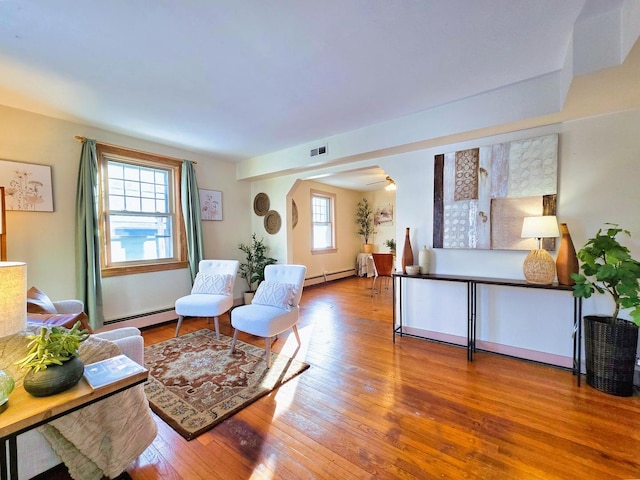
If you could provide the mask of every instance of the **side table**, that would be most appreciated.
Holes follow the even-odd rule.
[[[356,264],[356,272],[359,277],[371,277],[375,276],[375,267],[373,262],[373,258],[372,254],[368,253],[359,253],[357,257]]]
[[[146,381],[148,377],[148,369],[97,389],[92,389],[83,377],[77,385],[62,393],[48,397],[34,397],[27,393],[22,386],[18,387],[11,393],[7,409],[0,414],[0,463],[1,467],[0,480],[18,479],[17,462],[18,455],[16,437],[20,434],[111,396]],[[7,463],[7,444],[8,445],[9,459]]]

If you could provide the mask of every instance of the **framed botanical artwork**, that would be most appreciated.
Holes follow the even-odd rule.
[[[214,221],[220,221],[223,219],[222,214],[223,209],[222,202],[222,192],[213,190],[199,189],[199,194],[201,213],[201,220]]]
[[[0,160],[0,186],[5,186],[5,210],[53,212],[52,178],[51,167],[49,166]]]

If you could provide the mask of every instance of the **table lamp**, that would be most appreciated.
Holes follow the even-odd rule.
[[[0,262],[0,297],[0,337],[5,337],[22,331],[26,326],[26,263],[20,262]]]
[[[545,285],[553,283],[556,271],[555,262],[553,258],[542,246],[542,238],[559,237],[559,231],[556,216],[552,215],[547,216],[525,217],[523,223],[521,238],[538,238],[538,249],[531,250],[524,261],[523,268],[524,276],[528,283]]]

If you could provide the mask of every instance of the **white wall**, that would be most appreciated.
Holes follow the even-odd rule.
[[[375,227],[376,233],[373,238],[374,252],[381,253],[389,252],[389,250],[384,244],[386,240],[395,239],[397,244],[397,252],[402,245],[403,238],[396,238],[396,220],[395,216],[396,210],[396,198],[395,191],[387,191],[383,188],[370,192],[370,204],[375,213],[377,207],[384,207],[390,205],[394,212],[394,220],[392,225],[379,225]]]
[[[637,211],[640,200],[640,138],[637,127],[640,123],[640,109],[553,125],[398,155],[378,160],[378,164],[394,178],[398,184],[396,236],[402,238],[404,227],[411,227],[411,241],[416,259],[420,244],[431,245],[433,214],[433,156],[440,153],[556,132],[560,134],[559,151],[559,177],[557,213],[559,221],[567,223],[577,250],[606,222],[616,223],[631,231],[633,235],[628,244],[636,258],[640,256],[640,216]],[[478,300],[478,340],[513,347],[565,357],[572,356],[572,294],[501,287],[481,287]],[[416,330],[433,331],[466,337],[466,294],[463,286],[446,282],[412,280],[407,291],[405,322]],[[438,249],[431,252],[431,269],[433,273],[524,279],[521,267],[527,252]],[[598,296],[584,302],[584,313],[611,313],[611,305],[606,297]]]
[[[356,258],[361,248],[362,240],[356,233],[355,214],[357,204],[363,197],[362,193],[335,187],[312,181],[304,181],[297,184],[292,196],[298,206],[299,220],[297,227],[293,231],[293,262],[307,265],[307,277],[311,278],[348,270],[355,268]],[[335,195],[336,209],[336,239],[337,251],[324,253],[312,253],[311,248],[312,233],[311,210],[311,190]]]
[[[243,238],[239,233],[249,230],[250,184],[235,180],[235,165],[207,156],[148,142],[80,124],[55,119],[7,107],[0,106],[0,159],[52,166],[54,205],[54,213],[7,211],[7,250],[8,260],[27,262],[28,286],[36,285],[53,299],[75,298],[75,204],[77,175],[81,144],[73,137],[79,135],[128,148],[197,161],[196,169],[199,187],[223,191],[223,222],[203,222],[205,249],[205,256],[209,258],[241,258],[236,244]],[[104,312],[107,320],[173,307],[176,298],[190,291],[188,270],[181,270],[104,278]],[[241,290],[237,286],[235,296],[241,298]]]
[[[269,234],[264,227],[264,218],[256,215],[251,206],[251,232],[245,233],[248,239],[253,231],[265,240],[265,244],[269,247],[268,255],[278,259],[278,263],[294,263],[307,265],[307,278],[315,277],[355,268],[356,257],[362,242],[356,233],[355,216],[356,204],[363,197],[362,193],[326,185],[318,182],[298,180],[296,175],[253,182],[251,188],[252,199],[259,193],[266,193],[270,200],[270,208],[277,211],[282,216],[282,227],[277,234]],[[313,189],[336,194],[337,218],[336,227],[338,251],[334,253],[318,254],[311,254],[310,192]],[[291,200],[295,200],[298,208],[298,225],[293,230],[291,218]]]
[[[235,181],[235,166],[209,157],[175,149],[78,124],[54,119],[0,106],[0,159],[49,165],[53,166],[54,213],[7,212],[8,260],[26,261],[28,265],[28,283],[39,287],[57,299],[75,297],[74,224],[75,187],[80,146],[73,136],[81,135],[130,148],[195,160],[200,187],[223,191],[223,222],[205,222],[205,256],[242,259],[236,244],[248,241],[252,231],[264,237],[271,249],[269,254],[283,262],[292,260],[291,208],[287,201],[293,193],[298,177],[293,175],[248,183]],[[397,182],[395,218],[395,235],[401,252],[405,227],[410,227],[415,258],[421,245],[431,246],[433,199],[433,156],[439,153],[552,133],[560,134],[559,151],[558,219],[567,223],[577,249],[605,222],[618,223],[633,233],[629,246],[636,257],[640,256],[640,217],[637,212],[639,203],[640,143],[637,127],[640,123],[640,108],[626,111],[461,142],[369,160],[357,158],[357,166],[379,165]],[[481,287],[478,301],[478,340],[563,357],[571,357],[571,298],[569,294],[489,287]],[[105,279],[105,313],[110,319],[171,307],[176,298],[188,291],[189,284],[186,270]],[[406,321],[415,329],[440,331],[462,338],[466,334],[464,293],[458,285],[414,280],[408,295],[413,299],[406,311]],[[431,271],[441,273],[523,279],[521,267],[526,251],[432,250]],[[263,229],[263,218],[253,214],[252,200],[261,190],[269,194],[272,207],[282,215],[283,227],[276,235],[270,235]],[[606,297],[599,296],[585,302],[584,313],[608,313],[611,307]],[[338,228],[353,229],[353,218],[342,221]],[[387,238],[377,235],[376,243],[380,244]],[[236,298],[244,288],[237,284]]]

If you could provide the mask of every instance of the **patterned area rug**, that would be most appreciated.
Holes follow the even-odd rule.
[[[145,347],[145,365],[150,371],[149,379],[145,386],[145,391],[152,410],[187,440],[191,440],[308,368],[309,364],[281,355],[273,353],[271,369],[266,369],[265,350],[238,340],[234,355],[229,354],[231,338],[223,335],[217,340],[214,331],[204,329],[156,344]]]

